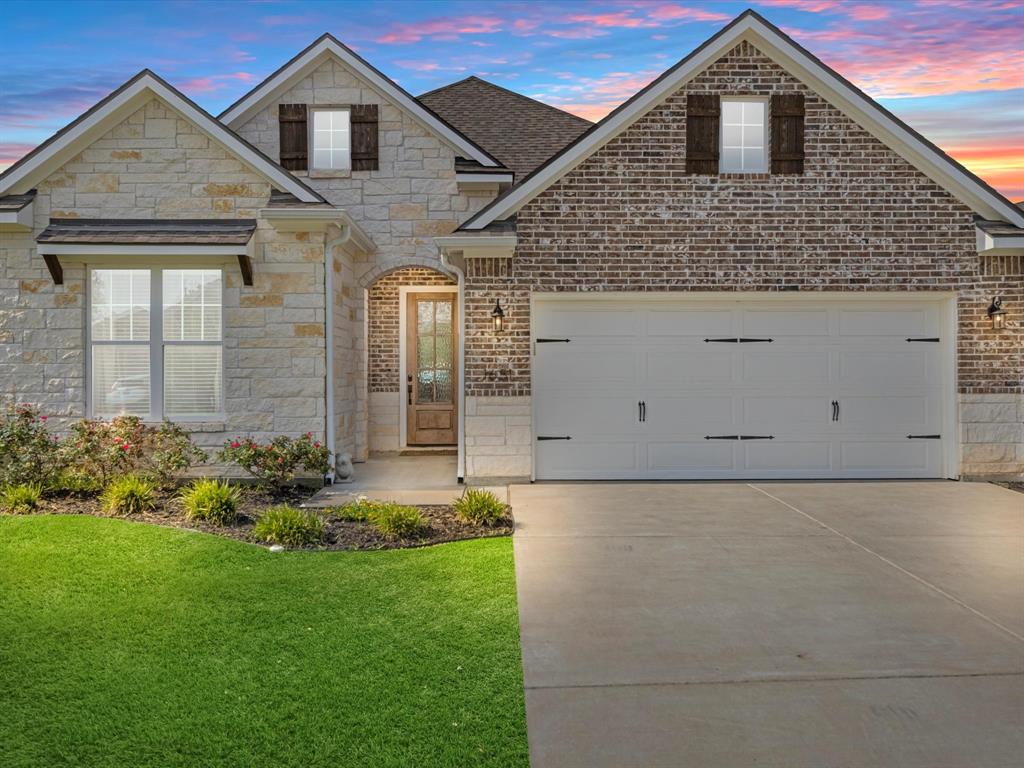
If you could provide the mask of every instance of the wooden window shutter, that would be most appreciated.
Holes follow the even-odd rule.
[[[686,172],[693,174],[719,174],[720,99],[718,95],[688,94],[687,99],[686,132]]]
[[[306,104],[280,104],[278,110],[280,146],[279,155],[281,165],[288,170],[296,171],[308,170],[308,147],[307,108]]]
[[[771,172],[779,174],[799,174],[804,172],[804,123],[805,119],[804,96],[800,94],[781,94],[771,96],[770,111],[770,150]]]
[[[378,109],[378,105],[374,104],[366,105],[352,105],[351,110],[351,159],[353,171],[379,170]]]

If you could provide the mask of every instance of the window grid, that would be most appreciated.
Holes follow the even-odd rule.
[[[766,103],[761,100],[723,100],[721,110],[722,129],[720,170],[724,172],[743,173],[767,172],[766,125]]]
[[[348,170],[351,164],[350,157],[350,118],[348,110],[336,110],[321,109],[313,111],[313,156],[312,169],[317,170]]]

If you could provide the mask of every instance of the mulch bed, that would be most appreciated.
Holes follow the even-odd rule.
[[[392,540],[381,535],[371,523],[338,519],[331,508],[317,510],[325,519],[325,539],[321,544],[304,548],[316,550],[377,550],[411,548],[463,540],[512,535],[513,523],[510,511],[492,527],[475,525],[460,520],[448,505],[417,505],[426,520],[426,528],[415,538]],[[308,488],[296,487],[273,493],[264,493],[251,488],[244,488],[237,521],[232,526],[219,526],[200,521],[187,520],[173,493],[160,493],[155,510],[127,517],[117,518],[203,532],[266,546],[252,538],[252,530],[259,514],[268,507],[283,503],[299,506],[312,495]],[[105,517],[97,497],[92,496],[65,495],[45,497],[34,514],[75,514]]]

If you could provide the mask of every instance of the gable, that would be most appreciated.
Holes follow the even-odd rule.
[[[328,60],[334,60],[382,95],[387,102],[402,110],[453,148],[457,154],[472,159],[485,166],[497,168],[501,164],[486,151],[425,106],[389,78],[330,35],[324,35],[271,75],[222,113],[219,118],[224,124],[236,129],[243,125],[284,93],[294,88],[297,83]],[[352,103],[343,100],[338,103]]]
[[[48,217],[114,219],[255,217],[271,196],[271,183],[189,121],[181,117],[160,100],[152,98],[36,183],[42,212],[48,212]]]
[[[144,70],[5,171],[0,177],[0,195],[27,191],[154,99],[171,112],[175,120],[183,120],[276,188],[291,193],[304,202],[326,202],[320,195],[219,122],[167,83],[148,70]]]
[[[750,43],[792,77],[815,93],[976,213],[987,219],[1003,220],[1024,227],[1024,213],[996,191],[822,63],[753,11],[748,10],[649,85],[627,101],[522,182],[508,191],[462,226],[465,231],[482,229],[492,222],[506,219],[649,112],[657,107],[740,43]]]

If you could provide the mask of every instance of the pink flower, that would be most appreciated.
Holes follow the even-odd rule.
[[[319,442],[315,442],[314,445],[315,448],[320,448],[320,444]]]
[[[42,416],[40,416],[40,421],[46,421],[48,417],[44,415]]]
[[[278,462],[283,464],[284,462],[284,457],[282,457],[278,459]]]
[[[125,442],[120,446],[122,450],[128,450],[130,446],[129,443]]]
[[[230,446],[232,448],[239,448],[241,444],[237,441],[233,441]]]

